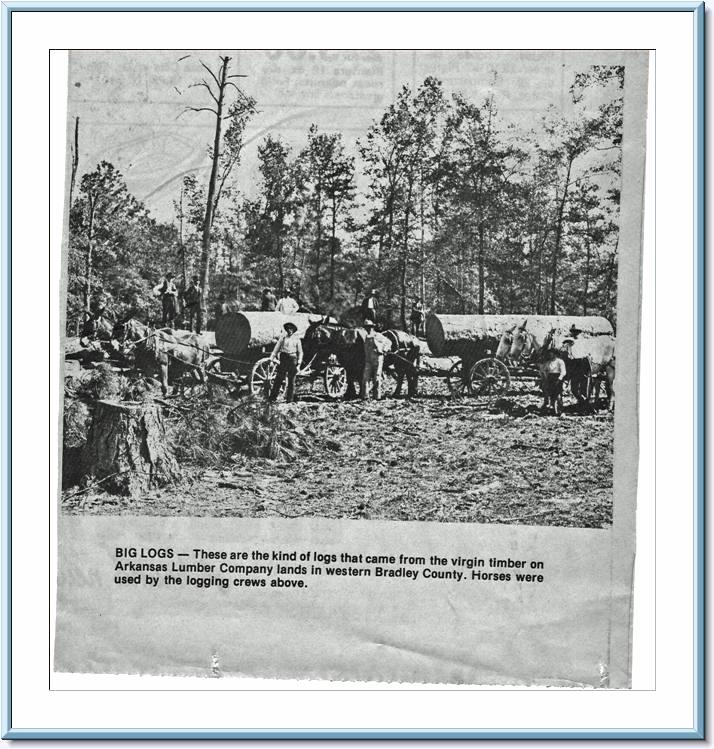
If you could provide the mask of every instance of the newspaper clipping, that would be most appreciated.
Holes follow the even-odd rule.
[[[635,51],[323,50],[94,50],[69,53],[66,200],[61,333],[63,385],[57,512],[58,571],[54,670],[59,673],[131,674],[452,684],[626,688],[631,687],[631,619],[636,489],[640,273],[648,53]]]

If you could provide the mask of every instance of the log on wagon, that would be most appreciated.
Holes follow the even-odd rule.
[[[269,359],[273,349],[284,330],[284,325],[289,321],[297,327],[297,333],[302,339],[309,327],[324,320],[323,316],[310,313],[296,313],[288,315],[280,312],[262,311],[231,311],[217,319],[215,335],[217,347],[222,353],[209,364],[209,379],[227,386],[231,392],[238,393],[245,385],[255,395],[267,393],[275,376],[276,365]],[[299,374],[303,375],[312,374],[309,360]]]
[[[503,394],[510,387],[512,362],[502,354],[504,339],[516,331],[526,331],[535,351],[546,345],[562,350],[564,340],[578,336],[582,341],[589,338],[614,337],[612,325],[606,318],[597,316],[527,315],[444,315],[430,314],[426,321],[426,334],[428,345],[436,357],[453,356],[458,358],[449,374],[448,382],[451,388],[476,394],[493,395]]]

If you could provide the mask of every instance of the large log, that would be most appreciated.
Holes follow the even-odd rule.
[[[288,322],[294,323],[298,330],[298,334],[302,337],[310,324],[324,319],[321,315],[305,313],[297,313],[289,315],[278,312],[246,311],[244,312],[230,312],[219,318],[216,322],[215,338],[217,347],[228,355],[237,356],[243,355],[247,350],[260,350],[275,344],[280,336],[284,332],[283,325]]]
[[[159,405],[153,402],[131,403],[101,400],[96,403],[92,422],[82,456],[83,474],[102,482],[102,487],[109,492],[132,496],[138,496],[152,488],[159,487],[179,479],[180,470],[166,437],[162,414]]]
[[[575,327],[583,336],[614,335],[611,323],[606,318],[595,316],[507,315],[443,315],[429,314],[426,320],[426,339],[434,356],[460,356],[476,343],[489,345],[492,349],[491,353],[495,353],[495,347],[503,333],[525,324],[526,330],[533,334],[536,344],[541,345],[549,331],[554,329],[554,344],[561,347],[563,339],[571,335],[571,329]]]
[[[431,352],[426,342],[411,334],[401,330],[391,329],[384,331],[384,335],[392,342],[392,347],[394,351],[408,348],[415,345],[419,350],[421,355],[426,356],[431,356]]]

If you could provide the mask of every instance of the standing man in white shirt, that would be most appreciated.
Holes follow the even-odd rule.
[[[546,408],[552,403],[556,415],[559,415],[562,410],[562,393],[563,383],[567,376],[567,371],[565,361],[552,349],[548,349],[544,354],[544,358],[539,367],[542,379],[542,386],[544,397],[544,402],[543,407]]]
[[[290,322],[283,325],[285,332],[278,341],[271,355],[271,360],[278,363],[275,379],[269,398],[271,402],[276,401],[286,377],[288,381],[287,383],[286,402],[295,402],[295,380],[302,363],[303,353],[301,342],[297,332],[297,326]]]
[[[376,323],[377,317],[377,308],[376,289],[372,289],[369,295],[365,297],[362,303],[362,312],[364,320],[369,320],[374,323]]]
[[[290,292],[283,292],[281,297],[276,306],[276,311],[286,314],[292,314],[297,313],[299,309],[299,305]]]

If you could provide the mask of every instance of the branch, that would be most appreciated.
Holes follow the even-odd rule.
[[[201,82],[192,84],[187,88],[189,88],[202,86],[206,88],[209,94],[216,104],[218,104],[218,100],[209,85],[203,79]]]
[[[218,112],[212,108],[206,107],[186,107],[182,113],[178,116],[180,116],[187,111],[199,112],[204,111],[208,111],[218,117]]]
[[[229,76],[227,76],[227,79],[238,78],[247,78],[248,76],[249,75],[241,74],[233,74]]]
[[[220,82],[218,79],[211,69],[206,65],[203,61],[199,60],[200,63],[208,72],[211,76],[216,84],[220,92],[221,86]]]

